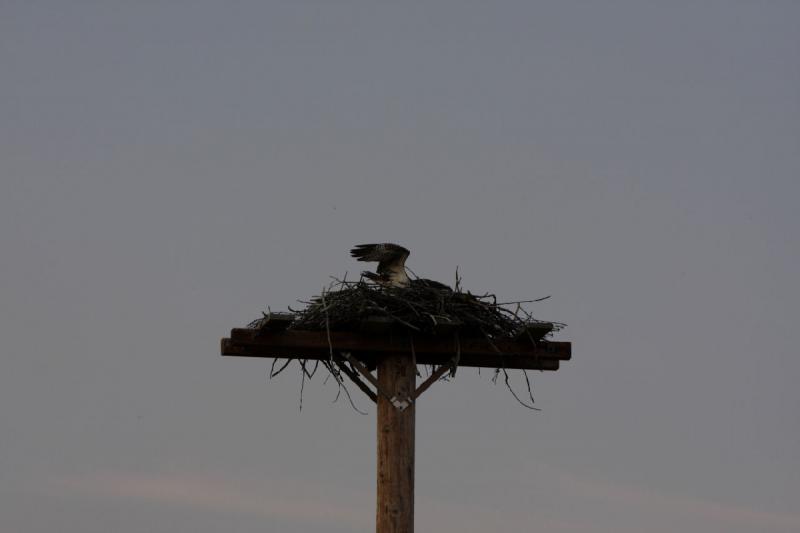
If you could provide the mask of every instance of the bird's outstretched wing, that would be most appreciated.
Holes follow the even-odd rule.
[[[363,244],[355,246],[351,251],[351,256],[355,258],[359,261],[370,262],[378,262],[377,271],[379,274],[395,270],[404,266],[405,261],[410,254],[409,250],[399,245],[390,243],[383,243],[379,244]]]

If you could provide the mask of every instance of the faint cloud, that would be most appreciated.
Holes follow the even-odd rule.
[[[635,532],[640,530],[627,512],[628,519],[605,528],[578,509],[594,501],[633,510],[651,522],[652,532],[680,530],[678,522],[703,527],[735,525],[763,531],[800,531],[800,515],[770,512],[671,495],[641,487],[588,479],[545,466],[543,473],[559,486],[559,497],[573,502],[578,507],[567,517],[554,515],[542,516],[541,510],[519,508],[435,500],[417,501],[417,521],[431,531],[468,533],[490,531],[523,531],[534,522],[537,530],[555,533],[581,533],[589,531]],[[374,524],[374,494],[308,480],[272,479],[267,482],[242,481],[211,475],[179,474],[147,474],[123,472],[104,472],[96,475],[63,477],[50,480],[50,489],[87,498],[105,500],[126,500],[221,513],[254,515],[269,520],[334,526],[361,531],[371,530]]]
[[[560,472],[558,476],[559,483],[566,492],[589,499],[603,500],[635,507],[646,512],[656,514],[666,514],[673,517],[693,517],[715,522],[722,522],[741,525],[746,524],[759,528],[779,528],[794,531],[800,531],[800,515],[762,511],[746,507],[725,504],[667,494],[643,487],[591,480]]]
[[[533,529],[539,532],[556,533],[577,533],[598,531],[591,522],[571,518],[566,520],[558,518],[537,516],[536,511],[532,509],[518,510],[504,508],[496,505],[479,503],[463,504],[433,500],[429,501],[421,501],[417,500],[415,512],[418,529],[424,524],[424,531],[434,531],[441,533],[523,532]]]
[[[296,480],[274,480],[268,484],[243,483],[212,476],[141,474],[122,472],[107,472],[96,475],[51,479],[51,487],[69,490],[71,495],[79,494],[91,498],[144,501],[160,505],[187,507],[221,513],[244,513],[277,520],[325,524],[336,524],[360,529],[371,526],[373,521],[372,506],[373,496],[342,490],[312,482],[307,483]]]

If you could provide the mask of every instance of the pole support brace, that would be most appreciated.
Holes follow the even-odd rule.
[[[375,387],[377,392],[386,398],[397,410],[402,412],[411,406],[419,396],[435,382],[439,380],[453,366],[449,365],[442,365],[437,369],[422,383],[416,389],[410,396],[403,398],[393,395],[389,395],[370,371],[359,361],[348,352],[342,352],[341,356],[348,362],[370,383]],[[355,380],[356,376],[352,375],[348,372],[348,376],[363,390],[367,387],[361,382]],[[374,394],[369,391],[369,397],[375,401]]]

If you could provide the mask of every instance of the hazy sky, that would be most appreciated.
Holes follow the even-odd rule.
[[[573,341],[574,359],[557,372],[533,376],[538,412],[528,411],[485,374],[466,369],[421,397],[417,421],[417,530],[442,533],[531,532],[540,533],[795,532],[800,530],[800,357],[798,353],[800,233],[800,4],[792,1],[646,2],[448,2],[288,1],[60,2],[0,0],[0,533],[216,532],[339,533],[373,531],[375,472],[375,409],[357,397],[370,416],[358,415],[320,378],[306,385],[303,411],[298,410],[300,377],[296,369],[268,382],[268,361],[219,357],[218,339],[270,307],[277,311],[319,292],[330,277],[361,270],[346,253],[354,243],[395,240],[413,250],[408,265],[421,275],[450,283],[458,266],[466,288],[508,299],[553,296],[532,308],[536,317],[569,323],[560,339]]]

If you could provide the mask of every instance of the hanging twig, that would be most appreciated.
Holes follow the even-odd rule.
[[[276,364],[278,360],[277,358],[273,359],[273,360],[269,376],[270,380],[281,373],[291,363],[292,359],[287,359],[285,363],[276,371],[274,369]]]

